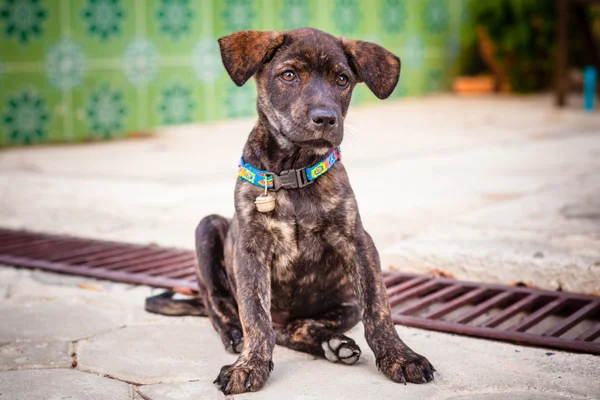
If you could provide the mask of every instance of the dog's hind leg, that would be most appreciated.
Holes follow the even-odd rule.
[[[330,362],[341,362],[347,364],[354,364],[360,358],[361,350],[354,340],[342,334],[360,321],[361,311],[356,303],[344,303],[311,319],[299,319],[291,321],[282,328],[276,330],[276,344],[284,346],[299,351],[327,358]]]
[[[237,304],[231,290],[224,263],[224,246],[229,228],[229,222],[226,218],[216,215],[210,215],[201,220],[196,229],[197,274],[200,294],[208,315],[215,329],[220,335],[226,350],[236,353],[241,351],[243,344],[243,335],[238,313]]]

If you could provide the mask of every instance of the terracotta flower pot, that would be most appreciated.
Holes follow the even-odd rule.
[[[496,79],[490,75],[483,75],[479,76],[462,76],[456,77],[453,81],[452,88],[455,93],[460,94],[481,94],[494,92],[496,87]]]

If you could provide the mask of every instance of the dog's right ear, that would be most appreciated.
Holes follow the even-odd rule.
[[[224,37],[218,40],[220,48],[223,64],[229,75],[236,85],[241,86],[251,77],[257,72],[261,65],[269,60],[272,56],[274,52],[284,42],[284,35],[276,31],[240,31]]]
[[[349,58],[350,63],[358,75],[359,81],[364,82],[375,95],[380,99],[384,99],[390,96],[397,84],[399,79],[401,66],[400,59],[393,54],[377,44],[363,41],[341,38],[342,46]]]

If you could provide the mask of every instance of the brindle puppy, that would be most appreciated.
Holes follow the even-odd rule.
[[[273,366],[272,354],[275,343],[296,350],[324,357],[333,362],[354,363],[362,353],[355,342],[342,334],[362,319],[368,344],[374,352],[379,369],[394,382],[424,383],[432,380],[434,368],[427,359],[414,352],[399,338],[391,318],[389,304],[381,274],[379,256],[371,238],[363,229],[356,201],[343,164],[339,162],[308,186],[270,192],[276,199],[275,209],[267,213],[258,213],[254,201],[264,190],[240,179],[235,186],[235,216],[230,220],[214,215],[204,218],[196,229],[197,269],[201,301],[176,302],[167,295],[150,298],[146,307],[151,311],[167,314],[207,314],[228,351],[241,352],[237,362],[222,368],[215,382],[225,394],[255,391],[263,387]],[[239,87],[254,75],[258,90],[258,119],[243,150],[244,161],[256,168],[279,174],[285,170],[309,167],[321,160],[342,142],[344,121],[355,84],[363,81],[379,99],[388,98],[399,80],[400,59],[376,44],[335,37],[314,29],[298,29],[284,32],[241,31],[219,40],[224,67]]]

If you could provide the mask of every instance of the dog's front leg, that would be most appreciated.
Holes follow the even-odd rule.
[[[365,231],[359,238],[356,251],[356,257],[352,262],[356,280],[357,293],[363,312],[363,321],[366,339],[376,358],[378,368],[393,381],[403,383],[409,382],[416,383],[425,383],[433,380],[434,369],[427,359],[411,350],[400,338],[395,328],[391,317],[389,301],[382,277],[378,253],[370,236]]]
[[[245,241],[243,237],[238,239],[235,250],[234,265],[234,271],[237,287],[238,308],[244,336],[244,347],[239,357],[234,364],[222,367],[220,373],[215,382],[225,395],[259,390],[263,387],[273,367],[272,356],[275,340],[270,311],[271,296],[270,289],[270,247],[263,242],[259,245],[254,245],[252,237]]]

